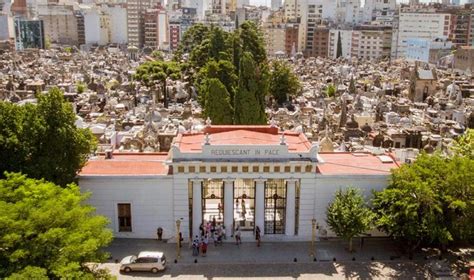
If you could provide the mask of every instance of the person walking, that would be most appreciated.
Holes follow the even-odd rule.
[[[199,255],[199,251],[200,243],[198,235],[196,235],[194,240],[193,241],[192,245],[193,253],[192,255],[194,256],[198,256]]]
[[[238,225],[237,227],[234,234],[235,235],[236,245],[240,245],[241,243],[241,233],[240,228]]]
[[[208,244],[209,242],[208,236],[209,235],[205,234],[202,240],[201,244],[201,248],[202,256],[205,257],[207,253]]]
[[[261,237],[261,232],[259,226],[257,226],[256,229],[255,236],[257,243],[257,247],[260,247]]]

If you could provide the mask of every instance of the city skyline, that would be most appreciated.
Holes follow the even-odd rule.
[[[271,0],[250,0],[250,4],[255,5],[261,5],[270,6],[271,2]],[[437,2],[441,3],[443,1],[441,0],[420,0],[420,2],[427,3],[433,2]],[[408,0],[397,0],[398,3],[407,3],[410,1]],[[467,0],[461,0],[461,4],[464,4],[468,2]],[[365,0],[361,0],[361,4],[364,5]],[[282,4],[284,1],[285,0],[282,0]]]

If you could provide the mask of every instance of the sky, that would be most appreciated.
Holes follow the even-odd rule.
[[[250,0],[250,4],[255,5],[265,5],[270,6],[271,4],[271,0]],[[421,2],[441,2],[441,0],[421,0]],[[408,2],[408,0],[401,0],[403,1],[398,0],[397,2]],[[464,3],[468,0],[461,0],[461,3]],[[365,0],[361,0],[362,3],[366,1]]]

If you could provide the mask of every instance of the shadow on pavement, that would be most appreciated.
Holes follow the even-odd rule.
[[[167,268],[165,271],[155,275],[154,274],[140,273],[126,274],[143,277],[154,277],[167,276],[171,277],[186,276],[200,276],[209,279],[228,277],[234,278],[245,277],[258,277],[272,279],[270,278],[285,277],[298,278],[306,274],[332,276],[337,274],[336,267],[332,264],[322,264],[318,263],[314,264],[301,264],[295,263],[286,265],[278,264],[221,264],[185,264],[173,265]]]

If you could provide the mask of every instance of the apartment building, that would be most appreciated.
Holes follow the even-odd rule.
[[[82,43],[79,39],[79,35],[78,24],[80,20],[78,17],[73,5],[61,4],[48,4],[44,5],[39,5],[37,10],[39,19],[43,20],[45,36],[46,39],[52,43],[71,45],[78,45]]]
[[[153,49],[157,49],[168,50],[169,48],[170,31],[169,27],[167,11],[161,7],[154,9],[148,9],[145,14],[145,20],[144,27],[145,31],[144,44],[145,47],[149,47]]]
[[[156,4],[156,0],[127,0],[127,30],[128,44],[139,48],[143,47],[145,39],[145,14],[147,9],[153,8]]]
[[[391,52],[392,28],[389,26],[360,25],[355,27],[352,33],[351,52],[351,56],[370,60],[377,59],[389,58]]]
[[[401,12],[398,18],[398,22],[395,26],[394,37],[392,41],[392,58],[396,58],[405,57],[409,39],[416,38],[432,41],[437,38],[444,37],[449,37],[451,34],[451,29],[452,25],[451,20],[452,15],[448,13],[434,13],[412,12]]]
[[[328,57],[329,45],[329,28],[326,26],[316,26],[314,29],[314,36],[312,36],[312,41],[309,47],[309,43],[304,53],[305,58],[306,57]]]

